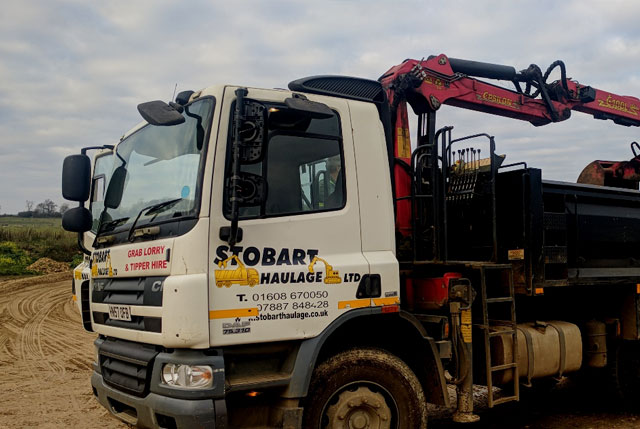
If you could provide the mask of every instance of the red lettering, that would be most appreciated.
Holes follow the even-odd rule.
[[[132,249],[128,251],[127,256],[130,258],[142,256],[142,249]]]
[[[127,254],[128,257],[130,258],[135,257],[135,249],[131,250],[129,250]]]
[[[163,254],[166,247],[167,246],[154,246],[146,248],[145,247],[143,255],[148,256]]]
[[[150,262],[133,262],[135,263],[131,263],[129,267],[131,270],[132,271],[145,270],[149,269],[150,264],[148,263]]]
[[[146,248],[132,249],[127,252],[128,258],[133,258],[145,256],[162,255],[164,254],[166,246],[152,246]],[[147,264],[147,268],[144,267],[144,263],[133,263],[130,268],[133,270],[141,270],[148,269],[148,262]],[[166,268],[166,260],[163,267]]]
[[[155,269],[160,269],[167,268],[167,261],[165,260],[157,260],[152,262],[152,268]]]

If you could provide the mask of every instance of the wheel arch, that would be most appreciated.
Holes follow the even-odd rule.
[[[402,359],[415,373],[423,388],[427,401],[435,404],[449,406],[449,400],[442,364],[434,340],[428,336],[420,322],[409,313],[405,312],[383,314],[380,307],[353,310],[344,314],[333,322],[317,337],[303,341],[297,354],[290,383],[283,396],[290,398],[300,398],[307,395],[313,372],[316,366],[337,353],[356,347],[374,347],[384,349]]]

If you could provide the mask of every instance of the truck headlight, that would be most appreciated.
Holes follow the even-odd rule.
[[[176,388],[191,389],[206,389],[213,387],[213,371],[210,366],[202,365],[189,365],[169,363],[163,366],[162,373],[162,384]]]

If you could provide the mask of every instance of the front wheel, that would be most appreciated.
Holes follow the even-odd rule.
[[[315,369],[305,404],[303,427],[317,429],[375,429],[398,428],[427,428],[427,410],[425,397],[421,385],[412,370],[400,359],[384,350],[369,348],[359,348],[340,353],[330,358]]]

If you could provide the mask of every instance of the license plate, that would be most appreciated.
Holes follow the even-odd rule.
[[[127,321],[131,321],[131,317],[130,306],[126,305],[109,305],[109,318],[111,319]]]

